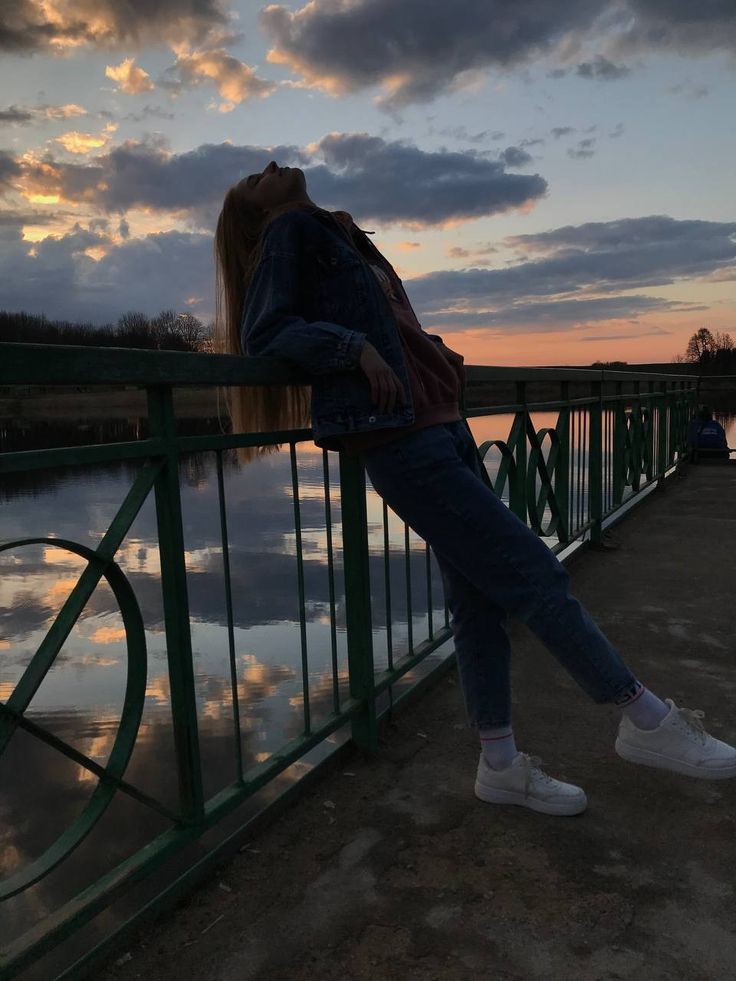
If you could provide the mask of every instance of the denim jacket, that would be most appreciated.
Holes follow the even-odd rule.
[[[274,218],[265,231],[261,257],[246,294],[241,329],[241,346],[246,355],[289,360],[312,376],[311,411],[314,443],[329,449],[339,449],[340,441],[333,438],[346,433],[409,426],[415,418],[403,348],[389,303],[364,257],[345,238],[337,220],[326,211],[295,208]],[[369,381],[358,365],[366,338],[398,375],[410,400],[382,413],[372,401]],[[430,334],[431,339],[442,344],[442,337]],[[376,249],[366,237],[367,249]]]

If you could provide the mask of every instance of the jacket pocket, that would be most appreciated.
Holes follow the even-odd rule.
[[[366,271],[364,263],[360,256],[348,247],[343,248],[336,245],[316,252],[314,258],[315,284],[318,301],[327,314],[339,321],[340,315],[345,319],[350,318],[359,312],[367,297]]]

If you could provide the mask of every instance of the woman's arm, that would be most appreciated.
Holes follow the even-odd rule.
[[[288,214],[274,220],[265,242],[261,259],[255,271],[246,295],[241,328],[241,346],[248,356],[285,358],[294,362],[310,374],[328,374],[357,368],[367,334],[327,321],[308,321],[300,314],[306,270],[299,215]]]

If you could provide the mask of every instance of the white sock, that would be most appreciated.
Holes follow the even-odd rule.
[[[669,706],[646,688],[642,687],[641,691],[627,704],[620,706],[623,712],[640,730],[655,730],[670,711]]]
[[[518,753],[511,725],[479,730],[479,733],[483,755],[487,763],[494,769],[498,770],[505,769],[514,759]]]

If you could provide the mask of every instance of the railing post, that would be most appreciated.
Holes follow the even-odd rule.
[[[356,745],[370,752],[376,752],[378,743],[377,732],[373,651],[365,477],[363,466],[359,457],[351,457],[340,451],[341,510],[344,564],[346,619],[350,696],[362,702],[362,708],[352,721],[352,738]]]
[[[602,530],[601,525],[603,508],[602,485],[602,381],[592,381],[591,386],[591,395],[598,400],[589,404],[589,423],[588,479],[589,497],[589,514],[592,524],[590,530],[591,544],[597,544],[601,542]]]
[[[665,472],[667,465],[667,381],[659,382],[660,395],[658,399],[657,415],[658,419],[657,460],[657,472],[658,476],[657,485],[658,490],[666,490]]]
[[[623,384],[620,380],[615,383],[616,397],[614,405],[614,428],[612,469],[613,473],[613,504],[616,508],[622,503],[626,482],[625,460],[626,452],[627,423],[624,400]]]
[[[147,389],[149,419],[151,434],[166,441],[166,453],[163,467],[155,482],[155,493],[164,613],[173,728],[177,761],[182,819],[189,824],[195,824],[203,819],[204,809],[188,600],[177,451],[174,442],[176,435],[172,390],[170,386],[152,386]]]
[[[514,424],[517,434],[515,446],[512,450],[515,454],[515,469],[509,480],[509,509],[526,524],[528,512],[526,492],[527,470],[527,420],[528,410],[526,406],[526,383],[522,381],[515,383],[516,396],[515,400],[517,404],[522,404],[522,409],[517,411]],[[521,424],[517,425],[519,418],[518,411],[522,411]]]
[[[569,531],[571,524],[571,517],[569,511],[569,476],[570,454],[570,418],[569,395],[569,382],[563,380],[560,384],[560,397],[566,404],[559,411],[557,427],[559,451],[555,475],[554,492],[561,517],[558,536],[560,542],[566,543],[569,539]]]

